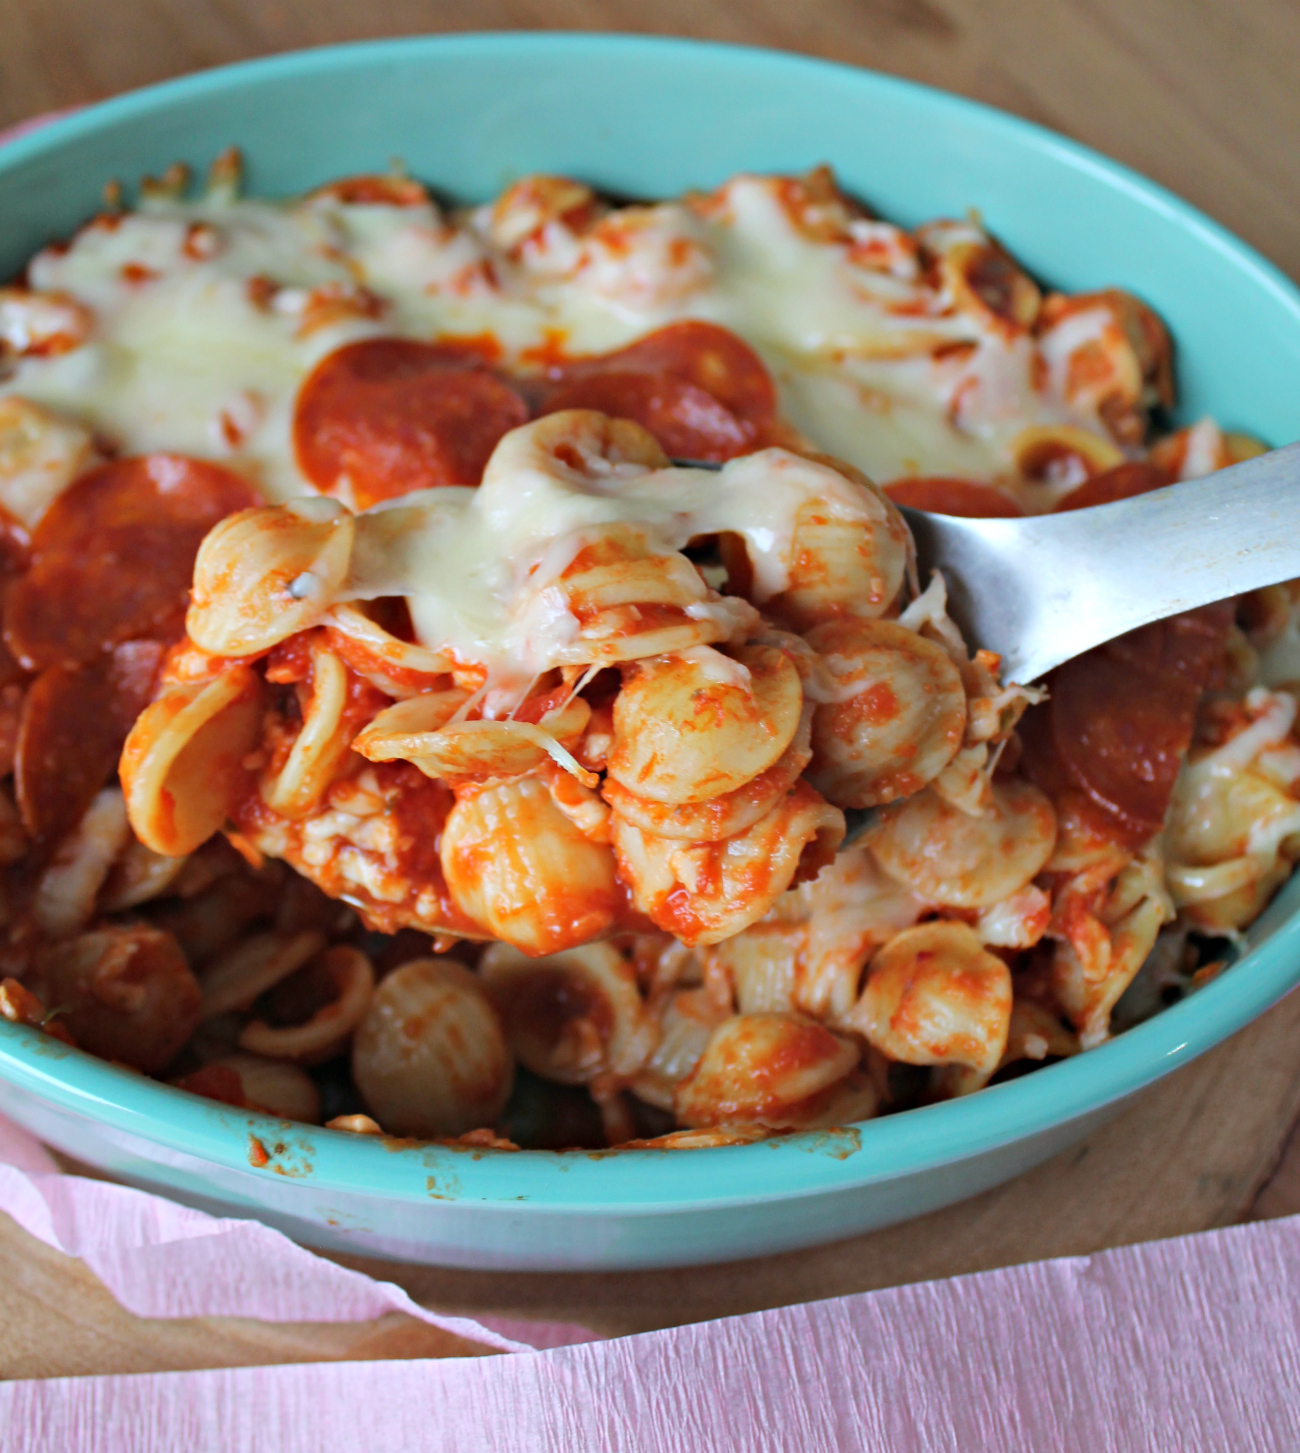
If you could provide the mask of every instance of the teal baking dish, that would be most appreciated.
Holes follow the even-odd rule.
[[[1034,272],[1069,290],[1114,283],[1145,297],[1168,321],[1178,345],[1183,415],[1207,413],[1278,445],[1300,435],[1300,293],[1275,269],[1211,221],[1144,179],[1046,130],[954,97],[879,75],[767,51],[618,36],[506,34],[408,39],[293,54],[206,73],[118,98],[55,122],[0,148],[0,276],[94,211],[105,179],[156,173],[178,157],[201,167],[232,142],[244,150],[253,192],[290,193],[401,157],[413,174],[460,199],[483,199],[529,170],[571,173],[614,193],[649,197],[717,183],[736,170],[801,170],[823,160],[884,215],[908,224],[974,207]],[[141,1078],[31,1031],[0,1021],[0,1109],[53,1145],[120,1179],[220,1213],[259,1217],[308,1244],[363,1254],[484,1268],[591,1269],[668,1266],[745,1257],[848,1236],[964,1198],[1014,1175],[1068,1145],[1146,1086],[1241,1028],[1300,981],[1300,881],[1293,881],[1248,934],[1248,952],[1200,992],[1086,1055],[963,1099],[843,1129],[715,1150],[564,1153],[447,1148],[351,1136],[240,1112]]]

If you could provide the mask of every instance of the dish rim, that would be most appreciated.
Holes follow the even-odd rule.
[[[1203,989],[1094,1050],[968,1097],[830,1131],[800,1133],[753,1144],[667,1154],[661,1150],[497,1151],[356,1136],[245,1112],[191,1095],[60,1044],[38,1031],[0,1021],[0,1078],[58,1108],[179,1155],[250,1175],[249,1136],[274,1146],[289,1141],[299,1169],[267,1166],[320,1190],[428,1204],[432,1180],[448,1186],[447,1199],[523,1214],[691,1211],[804,1197],[912,1176],[1040,1136],[1127,1097],[1236,1033],[1300,982],[1300,902],[1287,914],[1276,901],[1260,922],[1275,924],[1271,935]],[[896,76],[787,52],[670,37],[562,32],[514,31],[392,38],[297,50],[191,74],[134,91],[59,117],[0,146],[0,173],[124,120],[182,101],[285,76],[324,75],[375,55],[531,53],[599,57],[630,49],[697,55],[701,50],[752,67],[806,71],[810,85],[828,74],[1014,135],[1059,165],[1088,173],[1174,222],[1264,288],[1300,328],[1300,291],[1278,268],[1205,214],[1139,173],[1042,126],[976,101]]]

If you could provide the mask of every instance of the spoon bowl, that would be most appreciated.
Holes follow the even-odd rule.
[[[1209,475],[1109,504],[1064,513],[1009,519],[966,519],[901,508],[915,539],[922,580],[933,570],[942,570],[948,592],[948,611],[970,645],[999,653],[1004,681],[1030,684],[1075,656],[1148,623],[1228,597],[1300,576],[1300,444],[1293,444]]]

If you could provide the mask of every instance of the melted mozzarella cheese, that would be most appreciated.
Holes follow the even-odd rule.
[[[610,525],[633,525],[653,555],[671,556],[695,537],[730,531],[742,536],[754,571],[754,597],[761,602],[787,588],[797,511],[814,499],[830,517],[863,522],[885,511],[877,498],[828,468],[776,448],[731,461],[720,472],[614,464],[599,472],[566,467],[550,456],[531,458],[525,429],[502,441],[477,489],[447,487],[409,495],[359,513],[348,578],[332,603],[404,595],[420,643],[487,666],[493,684],[526,681],[556,665],[589,663],[576,641],[580,628],[556,582],[572,559]],[[736,601],[713,595],[687,608],[696,619],[715,618],[725,626],[735,617]]]
[[[91,340],[61,356],[18,358],[0,388],[72,416],[124,453],[163,449],[230,461],[251,475],[271,499],[312,493],[294,458],[291,433],[297,387],[319,358],[346,342],[369,336],[491,335],[513,364],[559,345],[570,355],[610,351],[683,317],[719,322],[751,343],[774,371],[784,418],[818,447],[835,452],[880,481],[918,473],[1004,479],[1014,472],[1011,442],[1028,425],[1067,423],[1105,435],[1099,419],[1065,404],[1059,358],[1036,369],[1035,346],[958,309],[919,269],[915,241],[890,224],[856,219],[830,240],[798,224],[771,179],[741,175],[712,197],[618,210],[577,233],[553,219],[518,247],[490,225],[491,208],[449,220],[433,205],[350,204],[324,193],[290,204],[214,196],[188,203],[152,198],[138,212],[91,223],[67,247],[38,254],[28,273],[33,288],[70,295],[94,311]],[[978,227],[962,222],[928,228],[927,245],[983,240]],[[317,315],[313,301],[323,292],[344,302]]]

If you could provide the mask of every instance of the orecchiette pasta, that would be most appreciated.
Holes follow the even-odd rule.
[[[721,1007],[705,988],[675,990],[664,997],[658,1009],[658,1037],[654,1049],[628,1086],[638,1098],[666,1111],[672,1111],[676,1086],[693,1072],[703,1055],[714,1030],[728,1015],[728,1010]]]
[[[648,834],[613,815],[613,841],[622,880],[631,888],[634,904],[659,926],[689,944],[719,942],[760,919],[799,875],[813,877],[832,857],[845,832],[843,815],[802,781],[766,815],[740,834],[722,841],[692,844]]]
[[[782,589],[764,602],[766,610],[799,631],[845,614],[871,618],[883,615],[898,596],[906,569],[911,539],[897,507],[860,472],[832,457],[813,453],[809,457],[835,471],[856,485],[860,519],[849,519],[813,499],[797,510],[789,546],[789,561]]]
[[[442,829],[441,865],[454,903],[473,921],[484,924],[495,937],[535,954],[552,953],[602,935],[615,924],[622,907],[614,855],[609,845],[586,835],[541,778],[525,777],[463,790]]]
[[[634,827],[660,837],[695,843],[722,841],[745,831],[769,812],[791,790],[811,759],[812,706],[806,703],[792,742],[773,765],[732,791],[697,802],[659,802],[627,790],[610,774],[602,785],[602,795],[619,817]]]
[[[228,954],[210,964],[200,977],[203,1016],[209,1018],[234,1009],[248,1009],[257,998],[309,962],[325,945],[324,935],[309,929],[295,933],[269,932],[247,938]]]
[[[653,657],[634,666],[614,703],[614,738],[608,761],[609,778],[630,793],[662,804],[698,803],[736,791],[775,765],[792,742],[799,725],[803,702],[798,672],[781,650],[751,645],[733,659],[706,648],[675,655]]]
[[[1193,922],[1211,931],[1231,932],[1255,918],[1300,855],[1300,751],[1291,735],[1297,715],[1295,693],[1257,688],[1249,692],[1226,726],[1224,741],[1193,748],[1174,786],[1165,838],[1168,860],[1164,873],[1174,903]]]
[[[314,1008],[301,1023],[271,1024],[260,1018],[253,1019],[240,1033],[239,1044],[245,1050],[271,1058],[310,1064],[326,1060],[343,1048],[366,1013],[374,987],[373,969],[367,956],[354,947],[339,945],[325,950],[320,959],[320,974],[326,981],[326,1002]]]
[[[1080,1051],[1078,1036],[1064,1026],[1059,1015],[1033,1000],[1015,999],[1012,1005],[1005,1049],[995,1069],[978,1068],[950,1061],[937,1068],[934,1078],[936,1086],[941,1092],[951,1096],[968,1094],[984,1087],[995,1072],[1022,1061],[1042,1061],[1048,1058],[1067,1058]]]
[[[251,509],[229,517],[206,538],[196,560],[191,604],[185,624],[190,637],[198,646],[219,656],[244,656],[258,653],[319,622],[346,576],[355,537],[354,517],[337,501],[312,498],[281,509]]]
[[[833,1033],[813,1021],[798,1016],[779,1014],[741,1014],[726,1019],[713,1033],[694,1071],[677,1086],[674,1108],[678,1119],[690,1128],[753,1121],[775,1128],[807,1126],[818,1118],[828,1098],[841,1086],[860,1059],[859,1049],[849,1037]]]
[[[892,621],[845,620],[826,623],[808,633],[807,640],[829,667],[836,681],[836,700],[817,706],[813,726],[814,759],[808,780],[839,806],[868,807],[911,795],[939,775],[960,747],[966,727],[966,696],[959,671],[942,647]]]
[[[991,806],[976,816],[950,805],[931,789],[925,789],[892,809],[870,835],[871,851],[887,873],[928,901],[953,907],[982,908],[995,904],[1026,886],[1047,863],[1056,838],[1056,818],[1050,801],[1030,783],[1012,779],[993,783]]]
[[[256,742],[262,719],[262,679],[247,666],[234,665],[209,682],[172,686],[141,715],[126,742],[120,770],[131,826],[142,843],[159,853],[181,856],[195,849],[231,817],[244,774],[243,761]]]
[[[530,959],[504,943],[490,946],[483,958],[482,973],[486,987],[501,1011],[511,1047],[519,1061],[534,1072],[562,1083],[589,1083],[608,1074],[626,1080],[642,1069],[658,1037],[658,1030],[641,998],[632,966],[610,943],[592,943],[549,957]]]
[[[282,766],[274,776],[263,780],[262,790],[265,803],[276,813],[293,819],[304,816],[317,806],[350,749],[352,732],[346,717],[349,693],[348,673],[341,660],[318,636],[310,641],[310,684],[306,702],[302,706],[302,725]]]
[[[961,1064],[990,1075],[1001,1059],[1006,1046],[1012,1003],[1011,973],[1003,961],[985,949],[971,927],[957,922],[932,922],[905,930],[876,952],[869,966],[863,994],[847,1021],[890,1059],[921,1065]]]
[[[51,945],[38,962],[36,980],[45,1003],[58,1008],[62,1021],[79,1045],[106,1058],[123,1062],[148,1073],[164,1070],[194,1033],[201,1015],[199,987],[172,935],[144,926],[121,925],[87,932]]]
[[[1207,418],[1151,438],[1173,396],[1170,339],[1146,305],[1113,288],[1072,296],[1042,289],[974,215],[908,230],[867,215],[824,167],[801,177],[737,176],[712,192],[620,208],[566,177],[522,177],[494,204],[446,213],[410,178],[355,175],[283,204],[239,197],[238,155],[226,153],[193,203],[181,168],[140,189],[149,206],[90,224],[0,292],[0,1015],[251,1114],[272,1113],[349,1134],[434,1137],[476,1148],[726,1145],[893,1112],[1087,1049],[1209,979],[1234,941],[1300,860],[1300,585],[1294,582],[1144,627],[1059,667],[1041,687],[1003,679],[1000,658],[962,638],[940,572],[924,578],[900,507],[1003,518],[1086,508],[1193,479],[1265,448]],[[189,328],[203,341],[176,410],[168,361]],[[230,373],[250,346],[266,366]],[[452,335],[414,324],[472,319]]]
[[[513,1079],[513,1063],[499,1016],[478,976],[448,958],[421,958],[402,965],[380,982],[353,1039],[352,1068],[359,1089],[384,1126],[399,1135],[454,1136],[495,1123],[509,1096]]]
[[[236,1106],[264,1111],[283,1118],[309,1123],[320,1123],[321,1097],[316,1084],[302,1068],[289,1062],[248,1053],[232,1053],[221,1056],[176,1081],[179,1087]]]

